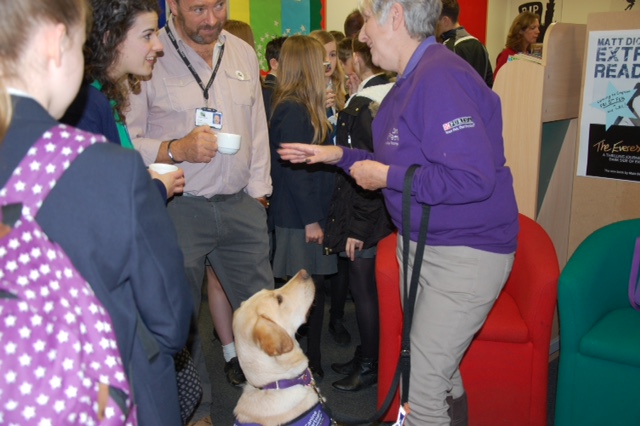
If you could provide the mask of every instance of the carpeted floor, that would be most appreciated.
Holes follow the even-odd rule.
[[[339,347],[328,332],[328,302],[325,311],[325,325],[323,337],[323,346],[322,359],[325,376],[323,381],[319,385],[321,392],[326,399],[330,409],[337,417],[362,419],[370,417],[376,411],[377,390],[376,386],[357,392],[341,392],[332,388],[331,383],[343,377],[332,371],[330,365],[335,362],[343,362],[349,360],[359,341],[356,324],[353,303],[349,300],[345,309],[345,315],[344,324],[352,336],[351,344],[347,347]],[[232,426],[234,422],[233,410],[242,390],[227,383],[223,371],[224,361],[220,344],[213,337],[212,325],[207,306],[203,303],[199,322],[201,335],[205,346],[204,350],[212,381],[212,390],[214,402],[212,410],[213,426]],[[549,371],[549,392],[548,425],[553,426],[554,409],[558,359],[556,358],[550,362]],[[305,343],[303,339],[301,343],[303,349]]]

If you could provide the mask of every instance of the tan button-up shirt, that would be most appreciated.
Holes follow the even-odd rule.
[[[127,124],[134,146],[141,154],[146,164],[155,162],[162,141],[182,138],[195,128],[196,108],[206,107],[215,108],[223,113],[222,132],[233,133],[242,135],[241,149],[234,155],[217,154],[210,163],[192,163],[184,162],[179,165],[185,172],[186,184],[184,192],[189,195],[209,197],[218,194],[232,194],[243,190],[255,198],[271,195],[270,160],[268,131],[259,75],[259,67],[255,51],[246,43],[226,31],[222,31],[212,63],[215,68],[221,42],[225,44],[223,55],[217,75],[209,91],[209,101],[205,101],[202,90],[167,36],[166,29],[161,29],[159,37],[164,46],[164,55],[159,57],[150,80],[142,83],[141,94],[131,96],[131,110],[127,114]],[[169,25],[180,47],[206,87],[214,69],[183,41],[170,20]]]

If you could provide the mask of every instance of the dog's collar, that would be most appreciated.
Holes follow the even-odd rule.
[[[276,389],[284,389],[298,385],[308,386],[312,384],[313,378],[311,371],[307,368],[298,376],[292,379],[284,379],[273,382],[266,385],[259,389],[265,390]]]

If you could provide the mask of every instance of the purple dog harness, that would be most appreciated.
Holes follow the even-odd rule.
[[[331,418],[324,408],[321,399],[317,404],[293,420],[282,425],[283,426],[329,426],[333,424]],[[284,389],[298,385],[307,386],[315,386],[312,374],[310,370],[306,369],[302,374],[292,379],[283,379],[268,384],[259,389],[268,390]],[[262,426],[257,423],[244,423],[240,422],[236,419],[234,426]]]
[[[8,233],[0,239],[0,369],[0,423],[49,425],[58,424],[117,425],[137,425],[137,419],[130,388],[122,363],[110,317],[87,283],[77,271],[63,250],[48,238],[35,219],[40,207],[53,187],[74,159],[89,146],[105,139],[60,124],[49,130],[32,146],[0,193],[1,218]],[[109,385],[104,420],[97,420],[99,383]]]

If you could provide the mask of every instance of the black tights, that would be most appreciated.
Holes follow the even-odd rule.
[[[338,266],[339,270],[337,279],[344,279],[348,276],[348,288],[343,281],[340,285],[350,289],[354,301],[363,358],[378,358],[379,344],[379,315],[377,289],[375,278],[375,258],[356,258],[354,262],[344,258],[339,258]],[[312,275],[315,286],[315,300],[308,319],[307,350],[310,365],[315,368],[321,367],[321,356],[320,352],[322,328],[324,316],[325,293],[324,289],[325,281],[325,275]]]
[[[324,314],[325,295],[324,288],[324,275],[312,275],[315,286],[315,299],[311,309],[309,317],[307,321],[308,326],[307,339],[307,354],[310,366],[317,369],[321,367],[321,356],[320,352],[322,329]]]
[[[377,292],[375,277],[375,258],[357,258],[353,261],[343,257],[338,257],[338,273],[331,277],[331,302],[330,321],[342,319],[347,291],[350,289],[355,304],[356,316],[361,342],[362,357],[378,359],[379,332],[379,314]]]
[[[379,314],[377,290],[375,276],[375,258],[357,258],[353,261],[348,260],[349,286],[354,301],[359,333],[360,333],[362,357],[378,359],[379,341]]]
[[[350,260],[342,256],[338,256],[338,273],[332,275],[328,277],[328,282],[330,286],[330,300],[331,304],[330,313],[330,323],[344,318],[344,309],[349,288],[349,266]]]

